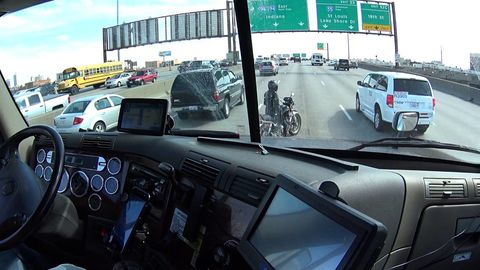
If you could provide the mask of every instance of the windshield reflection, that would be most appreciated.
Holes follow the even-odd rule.
[[[324,4],[315,5],[289,0],[295,6],[267,4],[279,1],[248,1],[253,59],[242,59],[238,29],[242,27],[228,11],[224,1],[181,1],[175,5],[144,0],[121,0],[119,4],[119,26],[115,24],[117,14],[104,11],[116,9],[116,3],[94,1],[88,9],[73,1],[52,1],[0,17],[0,35],[3,41],[0,45],[0,67],[15,97],[39,92],[46,97],[46,109],[37,116],[28,118],[29,125],[42,124],[54,126],[54,119],[68,106],[66,94],[71,104],[98,95],[115,94],[125,98],[161,98],[170,101],[170,111],[176,129],[226,131],[240,134],[242,139],[249,140],[251,126],[262,133],[252,135],[264,142],[293,147],[310,148],[347,149],[356,145],[388,137],[407,136],[480,148],[480,142],[475,135],[480,132],[476,115],[480,114],[479,74],[479,48],[466,49],[458,44],[478,44],[473,36],[460,33],[449,25],[441,25],[427,29],[438,34],[420,44],[415,33],[424,20],[441,23],[445,20],[437,14],[427,14],[411,7],[420,3],[408,0],[396,3],[397,23],[403,34],[399,36],[400,48],[395,48],[392,20],[385,20],[380,32],[373,24],[362,23],[370,17],[362,15],[361,1],[348,1],[359,14],[353,25],[331,24],[328,20],[329,11],[342,12]],[[409,134],[399,134],[392,129],[393,116],[399,112],[412,112],[418,114],[417,128]],[[256,93],[247,87],[243,71],[254,67]],[[452,36],[448,57],[438,60],[441,51],[432,48],[447,48],[440,36]],[[391,18],[391,4],[371,2],[370,6],[381,5],[386,18]],[[464,15],[466,31],[476,24]],[[249,119],[248,111],[258,110],[259,119]],[[444,5],[430,0],[424,0],[421,5]],[[29,111],[29,100],[25,98],[22,108]],[[135,78],[118,75],[123,73],[134,74]],[[116,132],[116,124],[105,131]],[[271,81],[278,88],[270,92]],[[330,1],[333,7],[339,1]],[[331,34],[333,27],[339,31]]]

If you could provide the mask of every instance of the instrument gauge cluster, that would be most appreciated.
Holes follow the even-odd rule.
[[[107,203],[114,204],[120,201],[121,193],[123,189],[124,177],[122,172],[124,166],[123,162],[119,157],[113,156],[103,156],[79,153],[66,152],[65,156],[64,169],[59,187],[57,191],[71,198],[73,202],[79,205],[88,205],[89,212],[101,212]],[[33,168],[36,175],[47,184],[50,182],[53,172],[53,166],[55,162],[53,149],[43,148],[39,148],[36,153]]]

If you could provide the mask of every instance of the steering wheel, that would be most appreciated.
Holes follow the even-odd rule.
[[[49,126],[37,125],[22,130],[11,137],[0,147],[0,251],[9,249],[19,244],[31,233],[37,229],[48,212],[54,201],[60,183],[64,165],[64,156],[65,152],[63,142],[58,132]],[[52,177],[47,187],[31,168],[19,157],[19,145],[23,140],[32,136],[38,136],[43,135],[49,137],[53,141],[54,151],[54,160]]]

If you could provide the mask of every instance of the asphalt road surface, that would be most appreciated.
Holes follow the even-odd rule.
[[[280,67],[278,76],[258,76],[257,70],[257,83],[259,107],[260,114],[264,112],[263,95],[267,88],[268,80],[275,80],[279,85],[279,97],[289,96],[291,92],[295,93],[294,99],[296,108],[302,116],[302,128],[297,138],[320,139],[333,139],[357,142],[365,142],[386,137],[397,136],[389,127],[380,133],[373,128],[373,123],[362,114],[355,111],[355,104],[356,82],[363,79],[369,71],[361,69],[352,69],[348,71],[334,71],[333,67],[323,66],[311,66],[309,61],[301,63],[291,63],[287,66]],[[419,138],[430,139],[480,148],[480,140],[476,139],[476,134],[480,134],[480,126],[476,120],[480,112],[480,107],[474,104],[441,92],[433,90],[437,100],[436,113],[434,123],[424,135],[414,135]],[[201,115],[185,120],[176,119],[176,127],[186,129],[203,129],[232,131],[249,134],[246,105],[232,107],[230,118],[222,120],[215,120],[207,115]],[[159,97],[168,98],[169,93],[176,71],[162,73],[156,83],[139,87],[129,88],[124,87],[109,89],[102,88],[94,90],[87,90],[72,98],[72,100],[85,96],[101,93],[114,93],[127,97]],[[31,122],[53,123],[53,117],[61,112],[57,111],[46,116],[40,120]]]

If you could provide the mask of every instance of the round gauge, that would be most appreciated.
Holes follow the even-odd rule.
[[[46,181],[50,181],[51,177],[53,173],[53,169],[49,166],[47,166],[44,171],[44,178]]]
[[[70,180],[70,189],[73,195],[77,197],[82,197],[86,195],[88,191],[89,181],[89,179],[87,175],[82,171],[78,171],[74,173],[73,173]]]
[[[105,190],[108,194],[112,195],[116,193],[118,191],[119,187],[119,181],[114,177],[110,177],[106,179],[104,186],[105,186]]]
[[[88,201],[89,208],[94,211],[98,211],[101,207],[102,201],[101,197],[98,194],[94,193],[89,196]]]
[[[42,163],[44,162],[46,157],[46,153],[44,149],[41,149],[37,152],[36,159],[38,163]]]
[[[42,178],[44,173],[44,169],[42,165],[41,166],[40,164],[36,166],[35,169],[35,174],[40,178]]]
[[[46,155],[46,160],[48,164],[51,164],[53,160],[53,158],[54,152],[52,151],[48,151]]]
[[[62,193],[65,192],[68,186],[69,182],[69,175],[67,171],[64,171],[64,173],[62,175],[61,181],[58,189],[58,193]]]
[[[90,181],[90,185],[93,191],[97,192],[103,189],[104,181],[103,177],[97,174],[92,177]]]
[[[122,164],[121,163],[120,159],[116,157],[110,158],[107,164],[107,169],[110,174],[115,175],[119,173],[121,169]]]

